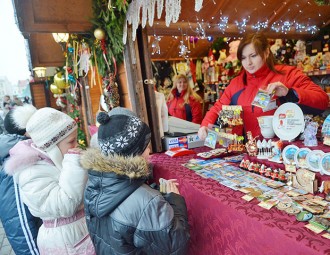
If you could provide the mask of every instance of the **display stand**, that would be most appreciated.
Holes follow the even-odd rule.
[[[261,159],[256,156],[253,156],[245,155],[244,160],[249,160],[250,162],[254,162],[260,164],[260,165],[264,164],[264,165],[273,169],[280,169],[285,170],[285,165],[282,163],[272,162],[266,159]],[[285,141],[283,143],[283,148],[284,148],[289,145],[294,145],[300,148],[304,148],[305,146],[302,141],[289,142]],[[317,179],[319,184],[321,184],[323,180],[324,181],[330,181],[330,175],[321,175],[318,171],[316,174],[316,179]],[[330,152],[330,147],[322,144],[312,148],[314,149],[312,150],[321,150],[324,152]]]

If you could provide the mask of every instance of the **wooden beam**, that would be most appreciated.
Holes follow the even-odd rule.
[[[151,141],[152,139],[152,152],[162,152],[162,146],[160,130],[159,124],[162,116],[158,116],[158,113],[155,94],[155,83],[149,84],[144,84],[146,100],[148,106],[147,111],[149,119],[149,126],[152,132]],[[141,66],[143,66],[142,71],[143,80],[153,80],[153,74],[150,55],[150,51],[148,47],[148,35],[144,29],[141,33],[141,37],[139,41],[139,45],[142,52]]]

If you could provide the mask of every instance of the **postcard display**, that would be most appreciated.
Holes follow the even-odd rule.
[[[251,132],[247,132],[248,141],[244,144],[248,155],[242,153],[242,141],[240,136],[226,130],[223,124],[227,122],[243,125],[242,119],[239,117],[242,109],[231,106],[224,106],[225,111],[219,115],[220,128],[211,129],[204,145],[213,149],[196,155],[198,156],[183,165],[204,178],[210,178],[229,188],[243,192],[242,199],[249,201],[255,199],[259,201],[258,205],[266,209],[276,208],[290,214],[295,215],[297,220],[309,222],[304,226],[330,240],[330,196],[323,197],[314,195],[318,188],[316,173],[323,175],[330,175],[330,153],[325,153],[321,150],[312,150],[317,144],[316,136],[317,126],[309,117],[304,116],[298,105],[291,103],[286,103],[277,108],[273,117],[273,129],[277,138],[258,140],[252,137]],[[322,133],[325,145],[330,145],[330,116],[323,122]],[[290,144],[283,148],[283,141],[292,141],[299,136],[303,136],[305,147],[301,148],[295,145]],[[227,150],[215,148],[215,140],[223,147],[227,148]],[[275,165],[280,167],[272,168],[268,165]],[[231,156],[229,152],[238,152]]]

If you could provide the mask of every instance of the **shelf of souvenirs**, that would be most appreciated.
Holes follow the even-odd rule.
[[[216,81],[214,82],[203,82],[204,87],[205,86],[210,85],[208,86],[212,85],[225,86],[226,86],[231,82],[227,82],[223,83],[225,82]]]
[[[324,70],[315,70],[307,72],[306,73],[305,71],[306,75],[311,76],[326,75],[329,75],[330,73],[330,69],[326,69]]]

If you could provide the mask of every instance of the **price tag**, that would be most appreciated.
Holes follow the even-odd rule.
[[[241,198],[249,202],[250,201],[254,199],[254,197],[247,195],[245,195]]]
[[[324,237],[328,239],[330,239],[330,233],[326,233],[321,236]]]
[[[306,226],[305,224],[305,227],[318,234],[322,232],[324,230],[316,226],[311,224],[307,224]]]
[[[295,173],[296,172],[296,168],[295,165],[291,164],[285,164],[285,171]]]
[[[268,210],[270,209],[278,203],[278,201],[273,199],[268,199],[270,200],[263,201],[258,204],[261,207]]]

